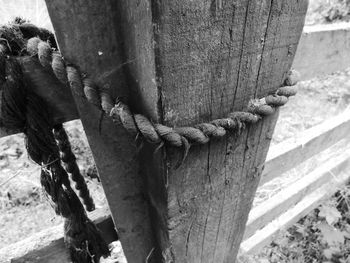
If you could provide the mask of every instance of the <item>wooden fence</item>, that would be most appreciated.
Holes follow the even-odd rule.
[[[337,187],[346,183],[350,178],[350,149],[344,148],[337,156],[330,159],[321,166],[310,172],[269,199],[251,210],[246,229],[244,240],[241,246],[242,253],[250,253],[269,243],[278,232],[294,223],[303,216],[319,205],[322,200],[332,195]],[[321,152],[340,142],[344,145],[350,137],[350,110],[327,121],[271,148],[265,164],[265,168],[261,179],[260,186],[265,184],[294,168]],[[294,64],[294,68],[300,71],[304,80],[320,75],[326,74],[347,68],[350,55],[350,24],[306,27],[297,52]],[[33,236],[4,248],[0,250],[0,262],[68,262],[68,255],[64,247],[60,226],[45,230]],[[98,224],[108,241],[114,240],[116,236],[113,224],[108,209],[104,208],[93,212],[91,216]],[[0,137],[4,136],[7,132],[0,132]]]
[[[241,245],[242,252],[248,253],[254,251],[269,243],[280,230],[285,229],[297,221],[319,205],[322,200],[332,195],[337,187],[345,184],[350,178],[350,149],[347,147],[340,147],[340,154],[331,158],[323,164],[310,172],[275,195],[251,210],[245,232],[244,240]],[[263,185],[280,176],[284,173],[310,159],[310,158],[332,146],[338,142],[342,145],[349,146],[350,132],[350,109],[342,114],[331,119],[271,148],[265,164],[266,168],[263,173],[260,185]]]
[[[270,148],[260,182],[260,186],[266,184],[334,145],[339,142],[343,145],[338,155],[331,158],[321,166],[310,172],[274,196],[251,210],[245,231],[244,240],[241,245],[241,252],[246,253],[252,253],[272,241],[275,235],[281,230],[290,226],[315,208],[326,198],[332,195],[339,186],[343,185],[350,180],[350,152],[345,145],[349,145],[350,133],[350,109],[342,114],[331,119],[275,146]],[[345,23],[325,25],[306,26],[297,51],[293,67],[301,73],[303,81],[321,75],[329,74],[336,71],[343,70],[349,67],[350,24]]]

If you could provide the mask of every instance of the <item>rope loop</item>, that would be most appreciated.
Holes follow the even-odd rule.
[[[296,95],[296,89],[295,85],[300,78],[300,74],[294,70],[290,70],[287,74],[284,82],[285,86],[278,88],[275,93],[260,99],[254,99],[249,102],[246,111],[236,112],[230,113],[227,118],[217,119],[210,122],[197,124],[192,127],[179,127],[173,128],[155,123],[142,114],[134,114],[126,104],[118,100],[115,101],[110,94],[108,89],[98,87],[90,77],[85,74],[81,74],[75,66],[66,63],[58,51],[52,51],[48,40],[44,41],[36,36],[31,38],[27,42],[27,50],[30,55],[34,56],[38,56],[39,60],[43,67],[47,68],[51,68],[55,76],[64,84],[68,82],[73,92],[101,110],[117,124],[121,124],[133,137],[141,136],[148,142],[152,144],[159,145],[157,149],[164,145],[176,147],[185,147],[185,152],[189,149],[188,145],[195,144],[206,144],[213,138],[224,137],[227,133],[235,130],[240,131],[248,124],[254,124],[264,117],[275,113],[277,107],[285,105],[288,101],[289,97]],[[5,44],[1,48],[6,49]],[[32,25],[28,26],[34,30]]]
[[[79,72],[76,68],[65,64],[61,56],[51,48],[49,41],[53,35],[44,30],[39,29],[31,25],[19,24],[14,24],[10,26],[0,26],[0,79],[2,124],[7,128],[24,131],[26,138],[26,148],[31,159],[41,166],[40,182],[45,192],[56,213],[65,218],[65,242],[70,252],[72,263],[97,263],[101,257],[109,254],[109,250],[98,229],[89,219],[79,198],[71,186],[68,173],[76,183],[76,188],[88,211],[92,211],[95,207],[84,179],[80,172],[67,135],[62,125],[55,125],[44,101],[30,89],[31,83],[26,83],[18,57],[26,55],[36,56],[45,70],[53,70],[56,76],[61,82],[70,83],[76,92],[82,92],[83,86],[78,76]],[[62,75],[62,66],[65,71]],[[27,40],[24,35],[28,36]]]
[[[106,89],[98,87],[91,78],[85,74],[81,74],[75,66],[71,65],[65,65],[63,59],[57,51],[50,53],[48,43],[41,41],[39,38],[35,37],[28,40],[28,49],[30,54],[39,56],[40,63],[47,68],[50,64],[54,73],[62,83],[68,82],[73,92],[79,96],[84,98],[90,103],[100,109],[116,123],[122,125],[135,139],[139,134],[148,142],[152,144],[159,145],[157,149],[164,145],[176,147],[185,147],[185,152],[187,152],[191,144],[205,144],[209,142],[211,138],[219,138],[234,130],[241,131],[248,124],[252,124],[256,123],[265,116],[268,116],[275,113],[277,107],[284,106],[288,101],[288,97],[296,95],[296,90],[295,85],[298,81],[300,77],[299,73],[294,70],[289,71],[284,82],[286,86],[279,88],[276,92],[261,99],[253,99],[249,103],[246,111],[230,113],[227,118],[217,119],[207,123],[202,123],[189,127],[181,127],[173,128],[155,123],[142,114],[134,114],[126,104],[118,100],[115,103],[112,97]]]

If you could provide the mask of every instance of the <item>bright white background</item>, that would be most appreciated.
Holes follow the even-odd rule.
[[[48,28],[46,29],[52,30],[52,26],[47,12],[46,5],[44,0],[0,0],[0,24],[4,24],[12,20],[17,16],[19,16],[25,19],[30,20],[30,22],[38,26]]]

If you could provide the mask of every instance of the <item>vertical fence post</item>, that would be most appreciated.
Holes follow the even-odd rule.
[[[113,124],[109,118],[104,115],[100,125],[101,112],[76,94],[73,94],[93,155],[116,227],[123,246],[124,251],[130,262],[143,262],[153,247],[152,233],[149,220],[147,203],[143,193],[143,179],[138,176],[138,164],[136,147],[134,141],[124,129]],[[118,12],[111,1],[85,0],[47,0],[46,2],[57,40],[61,52],[68,61],[78,66],[82,72],[88,73],[90,77],[96,81],[99,86],[110,90],[113,95],[124,96],[128,93],[124,80],[121,54],[118,39],[118,26],[115,20]]]
[[[262,97],[279,88],[291,66],[303,26],[308,0],[193,0],[167,0],[161,1],[139,0],[117,1],[47,0],[49,11],[61,51],[71,61],[78,64],[104,85],[109,83],[114,95],[128,97],[132,107],[156,121],[172,126],[192,125],[224,116],[233,111],[244,110],[250,99]],[[230,263],[235,260],[270,142],[277,116],[276,114],[254,125],[249,125],[241,133],[231,134],[222,140],[214,140],[204,146],[192,146],[186,161],[177,169],[173,168],[179,157],[179,150],[168,148],[154,153],[154,149],[146,144],[141,153],[141,170],[137,175],[135,154],[131,139],[123,132],[121,127],[114,128],[107,121],[101,135],[96,128],[96,113],[91,119],[91,109],[77,98],[77,104],[104,186],[114,218],[131,263],[143,261],[139,259],[155,245],[155,250],[151,257],[155,262]],[[154,234],[156,238],[156,243],[143,243],[151,237],[145,202],[139,197],[143,177],[147,177],[147,188]],[[118,74],[122,62],[128,88],[118,89],[122,76]],[[132,252],[139,249],[141,257],[132,258]],[[141,230],[146,234],[141,237],[132,230]],[[134,237],[138,241],[132,250]],[[128,194],[130,188],[134,193]]]

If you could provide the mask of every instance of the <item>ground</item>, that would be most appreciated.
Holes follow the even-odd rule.
[[[320,206],[289,229],[280,233],[271,244],[255,255],[250,256],[244,255],[240,256],[241,263],[312,263],[321,262],[350,263],[350,229],[349,225],[350,221],[350,186],[343,186],[334,197],[326,201]],[[276,144],[299,132],[318,124],[350,108],[350,69],[346,71],[300,83],[298,95],[291,100],[282,110],[277,124],[272,144]],[[282,176],[259,188],[256,194],[253,206],[256,206],[263,202],[320,165],[330,153],[322,156],[318,155],[303,164],[296,169],[286,173]],[[338,148],[337,145],[331,149]],[[333,154],[338,154],[335,150]]]
[[[306,25],[321,24],[327,23],[342,22],[346,22],[350,21],[350,8],[349,10],[350,0],[309,0],[309,7],[308,14],[306,18]]]
[[[42,193],[39,181],[39,167],[29,160],[25,150],[23,135],[15,135],[10,137],[0,139],[0,248],[17,241],[48,227],[62,223],[61,218],[55,215],[45,197]],[[257,257],[250,258],[242,258],[242,261],[264,262],[350,262],[349,256],[350,252],[349,246],[350,232],[348,225],[350,221],[350,214],[348,205],[350,192],[345,186],[335,197],[325,203],[287,231],[283,233],[269,246],[264,249]],[[304,82],[299,84],[299,93],[282,109],[272,143],[276,144],[341,112],[350,105],[350,70]],[[336,0],[312,0],[306,22],[308,24],[336,22],[350,19],[348,1]],[[93,167],[93,161],[84,132],[79,121],[75,121],[66,124],[81,169],[84,174]],[[14,1],[0,0],[0,13],[9,14],[0,18],[1,23],[10,19],[10,14],[17,16],[20,8],[14,9],[12,3],[22,4],[32,11],[27,13],[35,23],[43,26],[50,27],[43,5],[43,0],[29,1],[36,4],[28,7],[28,0],[18,0]],[[259,189],[255,198],[254,206],[265,200],[291,182],[297,180],[301,176],[293,174],[274,181],[267,186]],[[93,194],[97,207],[105,205],[106,201],[101,186],[97,180],[87,177],[88,184]]]

